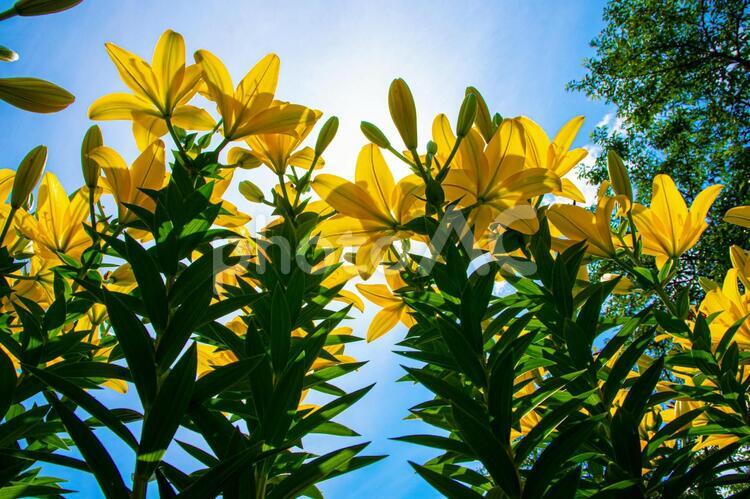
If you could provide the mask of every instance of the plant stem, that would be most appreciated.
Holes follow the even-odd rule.
[[[5,238],[10,227],[12,223],[14,217],[17,211],[17,208],[11,207],[3,228],[0,234],[0,247],[4,246]]]
[[[306,183],[309,183],[313,170],[314,170],[319,158],[317,154],[313,156],[313,161],[304,176],[300,179],[295,197],[294,202],[292,207],[296,210],[297,205],[300,199],[302,191]]]
[[[190,160],[185,149],[183,145],[177,136],[176,132],[170,118],[165,118],[166,125],[170,135],[173,141],[177,147],[182,157],[183,163],[186,169],[190,170],[189,166]]]

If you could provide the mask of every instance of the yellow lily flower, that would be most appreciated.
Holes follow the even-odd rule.
[[[252,150],[252,154],[264,164],[271,168],[276,174],[282,175],[285,171],[290,164],[307,170],[311,165],[315,154],[311,147],[306,147],[298,151],[296,150],[312,130],[322,113],[313,109],[315,119],[308,123],[301,123],[296,127],[294,135],[280,134],[260,134],[247,137],[246,141]],[[323,166],[323,162],[319,159],[315,167],[319,168]]]
[[[83,224],[89,213],[89,193],[83,189],[78,190],[70,199],[55,175],[49,172],[43,178],[38,193],[37,209],[34,215],[22,212],[17,223],[17,227],[23,236],[33,241],[36,252],[41,256],[48,259],[57,260],[57,253],[62,253],[75,258],[79,258],[85,249],[91,244],[91,240],[84,229]]]
[[[566,237],[568,241],[575,242],[586,240],[588,243],[587,250],[590,254],[602,257],[610,257],[615,255],[616,250],[610,225],[613,210],[617,199],[605,195],[608,185],[605,181],[600,188],[597,206],[595,214],[579,206],[564,204],[555,204],[548,209],[547,216],[556,229]],[[565,241],[556,241],[564,245]]]
[[[111,43],[104,44],[124,83],[132,90],[133,94],[117,93],[106,95],[96,100],[89,108],[89,118],[95,120],[124,120],[133,121],[133,131],[138,145],[141,150],[167,133],[166,119],[182,128],[194,130],[211,130],[214,125],[214,119],[204,110],[187,104],[197,91],[202,75],[201,68],[197,64],[186,66],[184,39],[180,34],[168,29],[162,34],[155,48],[151,66],[138,56]]]
[[[746,206],[738,206],[730,209],[725,213],[724,220],[726,222],[741,226],[741,227],[750,228],[750,205]]]
[[[409,313],[409,308],[395,292],[406,285],[398,272],[389,270],[386,274],[386,284],[357,284],[356,287],[365,298],[383,308],[372,318],[367,334],[367,342],[374,341],[389,332],[400,322],[409,328],[415,324],[415,320]]]
[[[201,66],[206,89],[205,96],[216,103],[221,118],[224,136],[227,141],[242,139],[251,135],[273,133],[295,134],[298,126],[313,123],[317,118],[315,112],[301,105],[281,103],[274,100],[278,77],[280,62],[277,55],[269,54],[259,61],[240,82],[235,90],[228,71],[218,57],[205,50],[200,50],[195,53],[195,60]]]
[[[54,281],[54,275],[52,268],[57,263],[55,260],[45,259],[36,255],[30,259],[28,271],[25,275],[26,279],[20,279],[14,280],[11,284],[12,294],[12,298],[20,296],[33,301],[45,308],[54,300],[54,293],[53,289]]]
[[[413,175],[407,176],[396,183],[378,147],[371,143],[362,148],[358,157],[355,173],[355,184],[331,174],[319,174],[311,184],[315,192],[339,214],[322,222],[318,228],[321,238],[321,244],[329,244],[333,247],[351,244],[360,246],[355,261],[361,274],[369,277],[392,243],[410,235],[401,226],[416,216],[422,205],[416,195],[423,187],[420,179]]]
[[[569,121],[559,130],[552,142],[539,125],[528,117],[517,118],[526,131],[526,167],[531,168],[543,167],[552,171],[561,177],[562,189],[554,194],[579,202],[585,203],[586,199],[575,184],[564,176],[586,157],[587,151],[583,147],[569,150],[584,121],[584,116],[578,116]]]
[[[734,267],[727,272],[722,287],[718,287],[708,292],[700,305],[699,310],[708,316],[717,314],[710,324],[712,343],[717,344],[728,329],[740,319],[745,319],[733,338],[742,350],[750,348],[750,320],[746,319],[750,311],[750,288],[743,284],[744,292],[740,292],[738,281],[744,278],[746,282],[748,277],[742,276],[741,269]]]
[[[494,220],[525,233],[533,233],[537,230],[536,217],[521,217],[526,213],[510,209],[527,205],[531,213],[528,200],[533,197],[561,190],[561,182],[557,174],[545,168],[525,168],[525,148],[524,129],[517,120],[505,119],[486,146],[480,134],[472,128],[459,145],[459,150],[450,171],[443,183],[446,199],[452,201],[460,200],[459,206],[473,208],[469,220],[475,226],[475,237],[479,240]],[[438,150],[452,150],[453,137],[445,133],[438,143]]]
[[[633,213],[635,224],[643,240],[643,252],[656,258],[657,265],[661,268],[668,259],[678,257],[694,246],[707,227],[705,219],[708,211],[722,188],[719,184],[711,186],[698,193],[689,211],[682,196],[673,181],[668,175],[661,174],[654,177],[651,206],[647,208],[638,204],[634,205]]]
[[[127,223],[136,219],[136,215],[127,208],[125,204],[137,205],[152,212],[155,208],[155,202],[140,189],[160,190],[163,186],[165,177],[165,153],[163,141],[156,141],[149,145],[139,156],[129,168],[124,160],[117,151],[107,146],[101,146],[90,153],[89,157],[100,165],[105,175],[103,185],[105,192],[110,193],[114,196],[118,206],[118,216],[120,223]]]

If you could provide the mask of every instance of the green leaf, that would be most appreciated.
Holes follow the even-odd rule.
[[[620,389],[627,376],[637,361],[643,354],[648,347],[652,339],[652,335],[649,333],[641,336],[633,341],[617,359],[611,369],[603,386],[603,401],[605,405],[611,404]]]
[[[151,322],[156,330],[160,332],[166,327],[168,315],[168,305],[166,289],[157,265],[146,249],[141,246],[138,242],[126,233],[125,238],[127,250],[127,259],[130,264],[137,282],[139,291]]]
[[[283,448],[277,448],[264,452],[260,452],[262,444],[255,444],[254,446],[224,458],[216,465],[212,467],[200,475],[198,479],[193,482],[180,493],[178,497],[184,499],[202,499],[210,497],[215,497],[220,490],[231,480],[233,476],[254,463],[273,456],[284,450]]]
[[[586,442],[589,436],[595,430],[595,425],[588,422],[583,422],[571,427],[559,435],[550,443],[536,460],[526,479],[523,497],[532,499],[542,497],[545,491],[557,474],[564,470],[564,464],[570,459],[575,458],[575,451]]]
[[[195,404],[199,404],[219,394],[223,391],[244,380],[249,376],[260,361],[260,356],[253,356],[255,357],[240,360],[236,362],[222,366],[215,367],[212,371],[203,376],[197,380],[193,389],[191,403]]]
[[[205,282],[202,287],[197,288],[172,315],[164,332],[159,339],[155,357],[157,365],[164,369],[171,365],[183,349],[193,333],[201,324],[205,316],[213,295],[213,288],[210,282]]]
[[[292,324],[291,324],[289,307],[282,287],[278,284],[272,294],[271,308],[270,327],[269,332],[272,364],[277,372],[281,372],[286,365],[289,354]]]
[[[575,398],[564,403],[545,414],[542,418],[515,447],[514,451],[515,457],[515,462],[520,466],[526,459],[544,440],[551,432],[571,414],[578,411],[582,403],[581,399]]]
[[[150,407],[156,394],[156,374],[154,353],[152,341],[146,329],[137,317],[113,294],[105,290],[104,295],[109,320],[124,354],[140,399],[144,407]]]
[[[477,456],[492,477],[496,485],[500,487],[506,495],[512,498],[520,497],[521,486],[519,474],[511,455],[509,447],[500,441],[492,432],[488,425],[483,421],[477,419],[455,402],[452,406],[452,414],[462,438]]]
[[[370,443],[363,443],[334,451],[317,458],[305,464],[275,485],[267,495],[268,499],[284,499],[296,496],[308,487],[321,481],[339,468],[345,465],[364,449]]]
[[[181,422],[190,401],[195,380],[197,363],[197,346],[193,343],[179,360],[164,380],[152,407],[145,417],[137,456],[136,475],[150,477],[160,462]]]
[[[60,418],[84,459],[90,468],[106,497],[118,499],[130,499],[130,492],[125,485],[119,472],[111,457],[104,447],[91,430],[80,419],[52,394],[47,394],[47,398]]]
[[[337,415],[349,408],[371,390],[374,385],[370,385],[333,400],[324,405],[292,426],[287,434],[287,439],[291,441],[297,440],[322,424],[329,421]]]
[[[459,439],[435,435],[407,435],[409,436],[395,437],[393,440],[406,442],[429,447],[440,449],[448,452],[452,452],[464,456],[470,457],[472,453],[471,449]]]
[[[68,380],[49,371],[35,368],[31,366],[26,366],[26,369],[50,387],[74,402],[79,406],[106,426],[114,433],[120,437],[124,442],[134,449],[138,448],[138,442],[128,428],[98,400],[84,390]]]
[[[479,499],[483,497],[472,489],[450,478],[410,461],[409,463],[419,475],[439,492],[445,496],[450,498],[461,499]]]
[[[0,421],[2,420],[12,403],[17,383],[17,379],[16,370],[11,360],[6,353],[5,350],[0,348]],[[1,335],[6,333],[0,332]]]
[[[559,256],[554,263],[552,277],[552,288],[556,306],[561,315],[566,318],[571,317],[573,310],[573,299],[572,292],[574,281],[568,274],[568,270],[563,259]]]

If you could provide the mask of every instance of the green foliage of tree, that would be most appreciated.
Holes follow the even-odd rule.
[[[750,150],[747,143],[750,138],[750,36],[748,26],[750,2],[742,0],[693,1],[611,0],[604,11],[605,28],[591,43],[597,54],[584,62],[587,72],[583,79],[569,83],[569,88],[615,105],[622,123],[598,126],[591,138],[605,151],[611,147],[627,160],[637,200],[646,201],[650,195],[652,178],[659,173],[669,173],[689,201],[708,183],[721,183],[726,187],[710,213],[710,227],[694,250],[684,257],[680,283],[697,282],[696,275],[719,279],[731,265],[726,248],[733,244],[744,244],[748,239],[748,230],[729,224],[719,224],[724,212],[731,207],[750,203]],[[582,176],[596,185],[607,178],[607,159],[604,153],[593,166],[582,169]]]

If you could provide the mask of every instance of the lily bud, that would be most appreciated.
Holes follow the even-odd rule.
[[[28,153],[24,158],[18,168],[15,176],[11,196],[11,207],[18,210],[26,201],[40,179],[46,163],[47,155],[47,148],[44,146],[37,146]]]
[[[12,9],[20,16],[35,16],[49,14],[63,11],[74,7],[84,0],[18,0]]]
[[[14,77],[14,78],[0,78],[0,98],[12,105],[24,110],[39,113],[51,113],[61,111],[74,102],[75,97],[64,89],[52,83],[37,78]]]
[[[437,144],[433,141],[428,141],[427,146],[427,154],[433,156],[437,153],[438,149],[438,148]]]
[[[262,191],[258,186],[253,183],[249,181],[245,180],[240,182],[238,187],[239,191],[248,201],[255,202],[262,202],[264,199],[264,195]]]
[[[466,91],[466,95],[472,94],[475,96],[477,104],[477,110],[475,118],[475,123],[481,134],[485,140],[485,142],[489,142],[494,134],[495,128],[487,105],[480,92],[475,87],[467,87]]]
[[[378,127],[371,123],[362,120],[360,127],[361,131],[370,142],[382,148],[390,148],[390,142],[384,134]]]
[[[456,130],[457,137],[462,138],[466,136],[472,128],[477,112],[477,100],[474,94],[468,92],[463,101],[459,112]]]
[[[251,151],[240,147],[235,147],[230,150],[227,155],[227,162],[229,167],[236,167],[244,169],[253,169],[259,167],[262,163]]]
[[[633,197],[632,187],[625,164],[618,154],[614,150],[610,149],[608,152],[608,169],[611,185],[616,194],[625,196],[627,199],[632,201]]]
[[[502,123],[503,119],[502,115],[499,113],[494,113],[492,121],[494,129],[497,129],[500,125]]]
[[[81,159],[82,171],[86,186],[93,191],[97,186],[100,174],[100,168],[97,162],[89,158],[89,154],[95,149],[103,145],[103,140],[101,131],[98,125],[94,125],[89,128],[84,137],[81,148]]]
[[[417,129],[416,108],[412,94],[408,86],[404,80],[399,78],[394,80],[390,87],[388,100],[390,113],[393,121],[401,136],[408,150],[416,149],[418,144]]]
[[[12,62],[17,61],[19,57],[17,53],[10,49],[4,46],[0,46],[0,61],[5,62]]]
[[[337,132],[339,122],[338,117],[332,116],[322,126],[317,139],[314,151],[316,156],[321,156],[325,150],[333,140]]]

